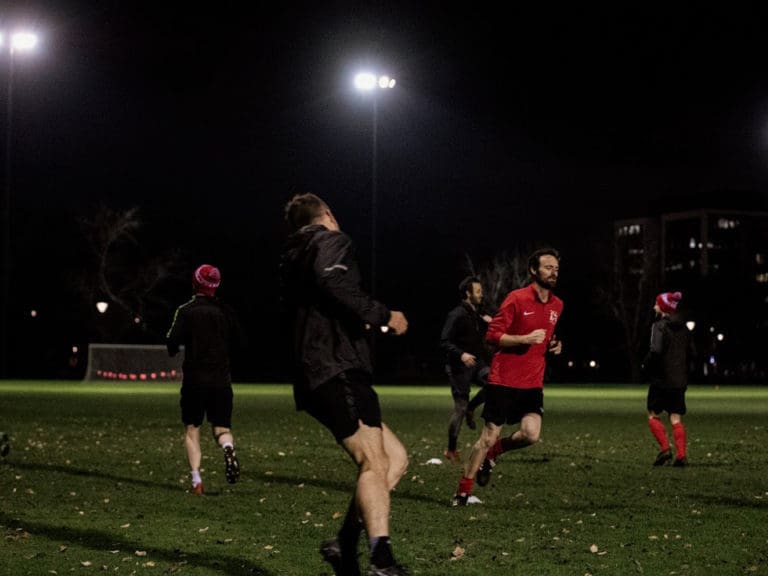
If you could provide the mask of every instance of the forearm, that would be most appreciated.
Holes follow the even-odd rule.
[[[505,333],[499,338],[498,343],[499,347],[503,348],[507,348],[517,346],[530,344],[530,335],[514,335]]]

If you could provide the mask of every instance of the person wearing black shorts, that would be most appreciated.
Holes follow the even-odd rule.
[[[234,439],[231,430],[231,418],[233,406],[233,393],[231,385],[230,358],[232,351],[242,345],[242,332],[233,311],[214,296],[222,278],[217,267],[205,264],[197,268],[193,275],[193,298],[177,308],[172,324],[167,334],[166,341],[169,354],[174,357],[184,345],[183,372],[180,403],[182,421],[185,427],[185,448],[191,471],[192,486],[189,492],[201,496],[204,491],[200,470],[202,455],[200,444],[200,428],[205,418],[211,424],[214,439],[223,450],[226,480],[231,484],[237,483],[240,473],[240,464],[234,449]]]
[[[555,328],[563,309],[563,301],[553,293],[558,281],[560,257],[557,251],[548,247],[535,251],[529,258],[528,268],[532,281],[528,286],[512,291],[508,294],[488,327],[485,340],[496,347],[491,363],[483,414],[485,425],[465,464],[464,471],[451,502],[451,506],[464,506],[478,501],[472,495],[475,480],[480,487],[487,485],[498,456],[506,451],[519,449],[539,442],[543,413],[543,383],[547,354],[561,354],[562,342],[555,337]],[[500,437],[504,424],[519,424],[519,428],[507,437]]]
[[[359,536],[364,529],[369,539],[370,561],[367,576],[397,576],[407,573],[395,562],[391,547],[389,525],[390,493],[405,472],[408,464],[406,449],[382,419],[378,398],[372,386],[372,365],[368,344],[371,334],[383,328],[396,335],[405,334],[408,324],[402,312],[390,310],[362,290],[360,274],[350,238],[342,232],[331,210],[323,200],[312,194],[297,194],[286,205],[285,216],[292,233],[288,238],[281,257],[281,294],[293,335],[293,386],[296,408],[307,412],[326,427],[358,466],[358,475],[354,495],[337,537],[321,544],[321,554],[332,566],[337,575],[356,576],[360,574],[357,556]]]
[[[685,395],[687,387],[687,355],[689,344],[689,336],[688,331],[677,309],[682,296],[681,292],[667,292],[657,295],[654,304],[654,310],[656,317],[651,329],[651,338],[649,351],[642,363],[645,372],[651,381],[647,397],[648,426],[659,447],[659,451],[653,463],[654,466],[662,466],[673,459],[669,441],[661,416],[664,412],[668,413],[675,446],[675,454],[673,466],[684,467],[688,464],[687,455],[686,431],[681,418],[687,413]]]

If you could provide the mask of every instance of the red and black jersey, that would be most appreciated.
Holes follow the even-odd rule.
[[[507,296],[489,326],[486,335],[486,340],[497,347],[491,363],[489,383],[516,388],[542,388],[546,363],[545,356],[556,325],[562,313],[563,303],[561,299],[551,293],[547,302],[541,302],[532,284],[526,287],[512,291]],[[546,329],[546,337],[542,343],[501,348],[498,343],[504,334],[515,335],[525,335],[537,329]]]

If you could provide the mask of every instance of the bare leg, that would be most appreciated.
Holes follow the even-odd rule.
[[[482,430],[480,437],[473,447],[469,457],[465,465],[464,477],[468,478],[473,478],[482,464],[489,449],[495,444],[499,437],[502,428],[490,422],[486,422]]]
[[[358,509],[369,538],[389,535],[390,487],[396,485],[407,464],[407,456],[404,460],[405,450],[392,432],[384,426],[382,428],[370,427],[360,422],[360,426],[355,434],[341,441],[344,447],[359,467],[356,494]],[[390,453],[393,459],[392,471],[390,474]]]
[[[199,427],[192,425],[186,426],[185,441],[185,447],[188,460],[191,470],[199,471],[201,463],[200,432]]]

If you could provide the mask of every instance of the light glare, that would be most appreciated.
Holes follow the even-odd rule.
[[[377,78],[374,74],[366,72],[356,74],[354,79],[354,83],[357,90],[368,92],[377,89],[377,88],[383,90],[394,88],[396,84],[395,79],[387,75],[383,75]]]
[[[370,73],[358,73],[355,77],[354,82],[357,89],[363,91],[369,91],[374,89],[376,85],[376,79],[374,75]]]
[[[38,38],[36,34],[28,32],[16,32],[11,37],[11,52],[32,50],[36,46]]]

